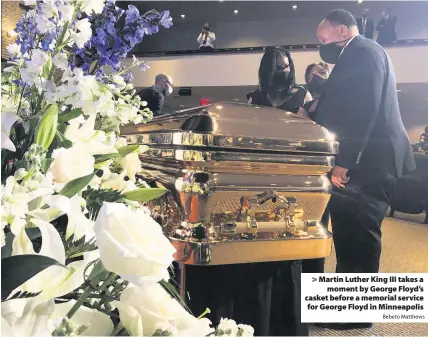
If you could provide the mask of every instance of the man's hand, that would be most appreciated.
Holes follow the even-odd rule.
[[[333,169],[332,173],[332,177],[331,179],[333,184],[338,187],[341,188],[345,188],[345,184],[349,181],[349,177],[347,177],[347,175],[348,169],[340,167],[341,166],[335,166]]]

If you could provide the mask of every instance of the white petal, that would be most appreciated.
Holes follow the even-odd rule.
[[[40,255],[48,256],[56,260],[62,264],[65,264],[65,250],[60,236],[58,232],[53,225],[45,221],[38,219],[32,219],[31,221],[40,229],[42,236],[42,246],[40,251]]]
[[[7,149],[8,150],[14,152],[16,151],[16,147],[15,146],[6,133],[2,132],[1,133],[1,148]]]

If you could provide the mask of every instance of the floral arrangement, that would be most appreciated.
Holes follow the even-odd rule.
[[[253,335],[253,328],[224,319],[215,330],[204,314],[196,318],[187,310],[170,279],[169,268],[173,260],[174,248],[142,203],[161,197],[167,190],[150,188],[136,178],[141,169],[139,155],[147,148],[128,144],[120,135],[120,126],[129,123],[145,123],[153,116],[133,87],[131,70],[134,66],[146,70],[148,66],[134,57],[131,67],[122,66],[122,61],[136,44],[140,43],[145,35],[157,33],[161,27],[171,28],[172,20],[168,11],[160,12],[152,10],[142,15],[133,5],[122,11],[112,0],[52,0],[36,1],[26,0],[26,5],[34,5],[16,25],[17,41],[8,47],[9,66],[2,71],[1,160],[2,184],[1,188],[2,316],[2,333],[6,336],[66,336],[73,335],[102,336],[119,335],[160,336]]]

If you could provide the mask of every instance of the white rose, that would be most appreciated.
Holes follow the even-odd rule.
[[[135,174],[141,171],[142,170],[141,166],[141,162],[139,158],[138,153],[134,152],[133,152],[120,159],[120,164],[130,179],[131,181],[135,181]]]
[[[77,311],[69,321],[74,329],[80,329],[82,326],[87,328],[83,331],[83,336],[110,336],[114,329],[114,325],[109,316],[95,309],[92,309],[84,306],[80,306]],[[71,300],[64,303],[56,304],[53,312],[49,319],[48,326],[52,332],[61,325],[61,322],[76,302],[75,300]]]
[[[239,334],[241,336],[247,336],[251,337],[254,336],[254,328],[252,326],[243,324],[238,324]]]
[[[175,249],[167,238],[163,233],[160,225],[144,212],[139,209],[133,211],[125,205],[120,203],[104,203],[96,220],[94,228],[102,262],[107,270],[117,273],[124,279],[136,284],[141,284],[145,281],[159,281],[163,279],[169,279],[168,268],[172,262]]]
[[[93,156],[80,149],[74,148],[73,147],[68,149],[63,148],[55,149],[53,152],[52,157],[54,160],[50,168],[53,174],[56,183],[66,183],[74,179],[88,175],[92,173],[94,169],[95,160]]]
[[[234,320],[225,318],[221,318],[220,322],[217,328],[217,334],[220,335],[237,336],[239,328]]]
[[[152,336],[158,328],[177,333],[183,336],[205,336],[214,331],[210,326],[211,322],[207,319],[199,320],[186,311],[180,303],[169,295],[159,283],[153,283],[140,287],[130,284],[123,292],[120,297],[120,302],[114,302],[119,311],[120,319],[122,323],[130,335],[148,336]]]

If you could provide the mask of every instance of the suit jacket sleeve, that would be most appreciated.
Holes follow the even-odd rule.
[[[366,136],[372,119],[377,118],[382,104],[383,86],[386,70],[385,60],[381,56],[367,50],[360,50],[350,50],[347,56],[346,64],[342,64],[340,71],[334,79],[332,78],[335,90],[326,94],[325,101],[320,103],[319,120],[318,122],[335,134],[339,143],[339,153],[336,159],[336,165],[349,169],[355,169],[357,165],[357,159],[359,154],[362,149],[364,140]]]
[[[160,115],[162,110],[164,98],[162,94],[161,93],[156,91],[156,92],[153,93],[153,104],[152,111],[154,115]]]

